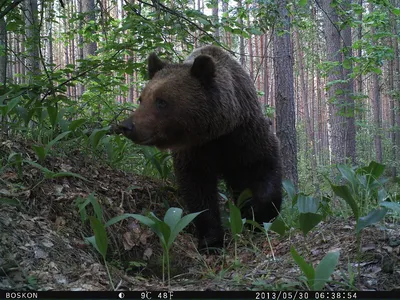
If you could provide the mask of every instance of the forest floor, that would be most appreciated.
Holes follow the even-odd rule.
[[[6,204],[0,201],[0,290],[111,290],[109,280],[101,257],[91,245],[86,244],[84,238],[93,234],[88,223],[82,223],[76,202],[77,197],[87,198],[92,192],[101,206],[105,220],[126,213],[142,213],[152,211],[161,218],[165,213],[167,205],[181,207],[175,191],[159,181],[115,170],[87,159],[77,152],[65,157],[49,157],[43,165],[54,172],[64,171],[77,173],[87,179],[64,177],[40,180],[43,176],[42,171],[31,165],[24,165],[20,173],[12,169],[4,169],[0,174],[0,199],[18,199],[17,205]],[[392,223],[366,228],[361,236],[361,250],[358,254],[354,230],[355,220],[331,216],[305,237],[299,231],[293,230],[285,237],[269,234],[270,244],[265,234],[249,232],[244,234],[238,245],[238,256],[240,263],[235,264],[234,247],[230,234],[226,236],[226,246],[222,255],[200,255],[195,248],[197,243],[192,225],[179,235],[171,250],[171,290],[278,290],[307,289],[301,280],[301,273],[290,254],[290,247],[294,246],[306,260],[316,266],[329,251],[340,251],[340,261],[326,289],[333,290],[400,290],[400,225]],[[168,290],[167,282],[162,283],[162,249],[156,235],[133,219],[127,219],[108,227],[109,246],[108,259],[112,279],[118,290]],[[28,142],[21,143],[2,137],[0,141],[0,157],[6,157],[13,152],[24,153],[26,157],[35,157]]]

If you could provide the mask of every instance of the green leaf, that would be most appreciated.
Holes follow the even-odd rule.
[[[169,239],[171,234],[171,230],[169,226],[164,222],[157,217],[152,211],[148,215],[149,218],[154,221],[154,225],[152,229],[157,235],[159,237],[160,241],[165,248],[167,249],[167,242]]]
[[[338,252],[329,252],[321,261],[315,270],[315,276],[314,285],[311,286],[314,291],[318,291],[322,290],[328,280],[333,273],[338,263],[340,253]]]
[[[383,74],[382,73],[382,69],[378,67],[371,67],[371,71],[379,75]]]
[[[109,127],[105,127],[107,128],[97,129],[93,130],[93,131],[89,138],[92,144],[92,146],[95,150],[96,149],[99,143],[100,139],[106,135],[109,131]]]
[[[102,221],[103,219],[103,213],[100,205],[97,200],[94,196],[94,193],[92,193],[87,197],[88,201],[92,204],[95,215],[97,219]]]
[[[286,192],[290,200],[292,201],[292,205],[295,205],[293,204],[296,194],[296,190],[294,184],[289,180],[283,180],[282,184],[284,189]]]
[[[372,186],[371,185],[374,181],[378,180],[381,175],[382,175],[385,169],[385,165],[377,163],[378,162],[373,161],[372,160],[368,166],[361,169],[360,171],[361,171],[365,174],[367,178],[367,182],[368,186]]]
[[[400,16],[400,8],[392,8],[392,13],[398,16]]]
[[[50,121],[50,125],[51,124],[53,128],[54,127],[57,121],[58,113],[58,109],[56,105],[49,105],[48,107],[47,105],[47,110]]]
[[[243,208],[247,201],[249,201],[253,196],[252,191],[250,189],[246,189],[242,191],[238,198],[237,202],[237,206],[239,209]]]
[[[297,206],[300,213],[313,213],[315,214],[318,210],[320,203],[320,201],[310,196],[307,196],[303,194],[299,194],[297,198]]]
[[[182,209],[180,208],[172,207],[168,209],[164,217],[164,222],[170,227],[171,231],[173,230],[182,217]]]
[[[17,22],[13,21],[12,22],[8,22],[6,26],[6,30],[9,31],[15,31],[17,30],[19,26]]]
[[[381,202],[380,201],[380,206],[390,209],[397,213],[400,213],[400,203],[385,201]]]
[[[358,182],[359,183],[356,177],[356,175],[353,169],[347,165],[338,165],[337,168],[341,174],[343,178],[345,178],[348,183],[353,187],[353,190],[355,190],[355,187],[358,186]]]
[[[260,29],[253,27],[252,28],[248,28],[247,30],[250,34],[257,35],[262,35],[263,33]]]
[[[43,172],[46,177],[49,176],[53,175],[55,173],[50,170],[35,162],[30,160],[23,160],[23,162],[25,162],[29,164]]]
[[[352,61],[349,59],[347,58],[343,60],[343,68],[348,70],[352,68]]]
[[[230,216],[229,220],[231,229],[235,239],[236,237],[236,235],[241,233],[243,229],[243,221],[242,221],[240,209],[236,206],[230,201],[229,202]]]
[[[313,287],[314,283],[315,276],[315,272],[313,267],[312,264],[308,264],[297,252],[293,246],[292,245],[290,251],[292,256],[296,263],[300,268],[303,273],[306,277],[307,278],[309,287]]]
[[[72,131],[67,131],[65,132],[64,132],[60,134],[55,138],[49,142],[46,146],[46,149],[47,151],[55,144],[69,134]]]
[[[286,233],[287,229],[288,229],[285,223],[280,219],[276,219],[271,223],[263,223],[264,225],[264,228],[267,229],[268,227],[268,229],[277,233],[282,236]],[[265,225],[266,224],[272,224],[270,225]]]
[[[302,6],[306,6],[308,1],[309,0],[299,0],[299,5]]]
[[[299,221],[300,231],[301,229],[304,235],[305,235],[311,230],[318,224],[322,221],[323,217],[322,215],[314,213],[300,213],[299,217]]]
[[[378,203],[381,202],[382,202],[388,198],[388,195],[385,189],[382,189],[378,190]]]
[[[246,223],[254,227],[254,228],[258,228],[261,232],[265,232],[265,228],[260,225],[257,221],[251,220],[246,220],[245,223]],[[270,223],[263,223],[266,224],[272,224]],[[270,226],[267,225],[269,229]]]
[[[358,224],[357,222],[356,232],[359,233],[360,233],[361,230],[382,220],[385,216],[387,212],[387,209],[385,208],[379,208],[372,210],[367,216],[361,217],[360,218]]]
[[[34,150],[40,161],[44,161],[47,155],[47,152],[43,146],[33,145],[32,144],[32,149]]]
[[[178,223],[176,225],[171,232],[171,233],[167,242],[167,245],[168,249],[171,247],[178,234],[191,222],[200,214],[205,211],[203,210],[204,211],[189,214],[180,219]]]
[[[348,203],[351,208],[356,219],[357,221],[359,218],[359,209],[357,204],[353,197],[351,192],[348,186],[337,186],[333,184],[331,184],[331,187],[335,194],[343,199]]]
[[[123,220],[131,217],[137,220],[141,223],[151,228],[155,225],[155,222],[151,219],[148,217],[142,215],[136,214],[123,214],[109,220],[105,225],[105,227],[111,226],[112,225]]]
[[[79,127],[83,125],[85,122],[86,124],[86,119],[77,119],[79,120],[75,120],[70,123],[68,127],[70,131],[74,131]]]
[[[107,252],[108,244],[108,240],[105,228],[103,224],[95,217],[91,216],[89,216],[90,223],[92,228],[94,232],[96,248],[103,257],[105,259]]]

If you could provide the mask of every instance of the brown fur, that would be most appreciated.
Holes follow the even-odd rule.
[[[230,189],[237,195],[246,188],[251,188],[253,196],[250,206],[243,211],[247,218],[255,217],[258,222],[267,222],[278,215],[281,203],[281,166],[278,140],[271,131],[270,120],[263,116],[254,85],[249,76],[233,58],[219,47],[207,46],[194,51],[183,64],[168,64],[160,60],[155,54],[151,54],[148,61],[148,68],[150,80],[142,92],[140,106],[121,126],[125,135],[136,143],[144,145],[153,145],[159,148],[172,150],[175,172],[182,195],[191,212],[209,209],[194,220],[200,237],[200,247],[222,245],[223,239],[218,202],[217,183],[219,178],[223,178]]]

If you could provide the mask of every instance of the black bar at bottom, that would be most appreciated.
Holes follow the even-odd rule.
[[[83,292],[61,291],[41,291],[37,292],[33,291],[28,292],[8,291],[0,291],[0,299],[123,299],[146,300],[192,299],[232,299],[276,300],[295,300],[297,299],[302,300],[313,299],[334,300],[353,299],[357,300],[376,299],[400,299],[400,292],[396,291],[392,291],[388,292],[384,291],[375,292],[353,291],[229,291],[225,292],[211,291],[202,292],[198,291],[191,292],[187,291],[123,291],[113,292],[103,291]]]

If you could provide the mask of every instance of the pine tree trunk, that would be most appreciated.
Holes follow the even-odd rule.
[[[290,180],[297,186],[298,185],[297,162],[297,140],[295,126],[295,109],[293,83],[293,56],[290,39],[290,22],[287,9],[286,10],[287,0],[279,2],[278,12],[283,23],[284,34],[274,33],[274,52],[275,88],[277,128],[277,135],[280,140],[281,150],[283,161],[283,177]]]
[[[374,72],[372,75],[372,97],[373,111],[375,130],[375,135],[374,139],[376,155],[376,159],[378,162],[382,162],[382,146],[381,131],[382,125],[381,104],[379,78],[378,74]],[[374,26],[371,26],[371,36],[374,37],[375,32]],[[371,14],[374,10],[374,7],[372,3],[370,3],[370,10]],[[374,38],[370,40],[373,47],[375,44]]]
[[[5,92],[7,76],[7,61],[8,57],[7,52],[7,39],[6,22],[4,17],[3,17],[1,18],[0,19],[0,95],[2,95],[4,91]]]

